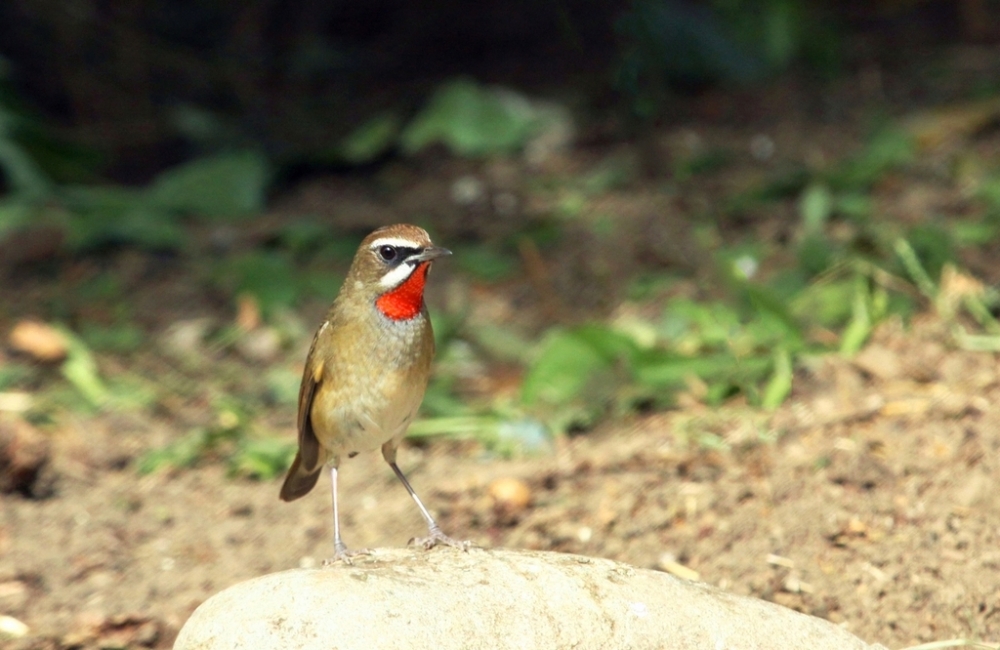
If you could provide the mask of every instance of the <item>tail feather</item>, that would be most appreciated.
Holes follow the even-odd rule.
[[[323,465],[319,464],[313,472],[306,472],[301,466],[301,458],[299,453],[296,453],[294,460],[287,474],[284,482],[281,488],[280,495],[281,500],[288,502],[295,500],[303,496],[313,489],[319,478]]]

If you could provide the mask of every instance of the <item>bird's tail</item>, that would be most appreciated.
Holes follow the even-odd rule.
[[[301,465],[301,456],[297,452],[294,460],[288,472],[281,488],[280,495],[281,500],[288,502],[298,499],[308,493],[316,484],[323,468],[322,462],[311,472],[307,472]]]

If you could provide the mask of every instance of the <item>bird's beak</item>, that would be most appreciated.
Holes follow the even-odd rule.
[[[440,257],[452,255],[452,252],[446,248],[434,246],[429,246],[421,251],[421,252],[408,258],[407,262],[424,262],[433,260]]]

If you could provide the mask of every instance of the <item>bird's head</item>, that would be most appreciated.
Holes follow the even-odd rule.
[[[427,273],[433,260],[442,256],[450,255],[451,251],[434,245],[426,231],[416,226],[407,224],[397,224],[379,228],[365,238],[358,249],[345,282],[345,289],[371,297],[382,314],[392,320],[407,320],[420,314],[423,307],[423,294]]]

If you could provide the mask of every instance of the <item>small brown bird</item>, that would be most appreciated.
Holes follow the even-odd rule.
[[[413,225],[399,224],[377,229],[362,241],[341,289],[314,338],[307,357],[298,400],[298,451],[281,488],[280,498],[286,502],[302,497],[314,487],[325,464],[330,467],[333,503],[335,560],[352,555],[342,540],[339,523],[337,473],[341,458],[381,447],[382,454],[417,505],[429,528],[429,537],[413,541],[427,548],[442,544],[465,548],[468,543],[455,541],[443,533],[396,463],[396,449],[418,410],[428,382],[434,348],[432,328],[423,297],[427,274],[433,260],[452,252],[433,245],[426,231]]]

